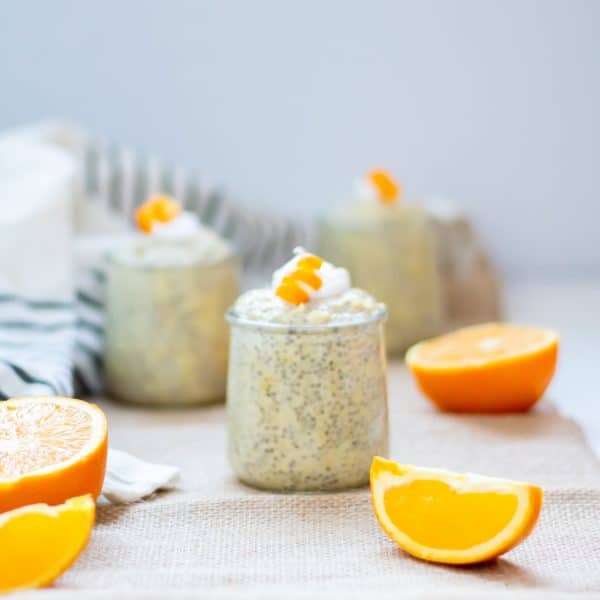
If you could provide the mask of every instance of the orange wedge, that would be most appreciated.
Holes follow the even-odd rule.
[[[370,473],[372,501],[376,517],[384,530],[403,550],[416,557],[427,561],[452,564],[470,564],[493,559],[513,548],[527,537],[536,524],[542,505],[543,491],[538,487],[530,484],[469,474],[463,474],[398,464],[375,456]]]
[[[0,512],[39,502],[56,505],[76,496],[90,494],[95,498],[100,494],[104,478],[107,452],[107,424],[103,412],[95,405],[75,399],[55,397],[30,397],[0,402]]]
[[[88,495],[71,499],[59,506],[53,507],[43,504],[36,504],[20,508],[0,515],[0,546],[2,559],[0,561],[0,592],[14,591],[21,589],[42,587],[51,583],[73,563],[85,547],[90,535],[94,521],[95,507],[93,499]]]
[[[499,323],[491,323],[461,329],[452,333],[416,344],[407,352],[406,363],[413,374],[421,391],[440,408],[445,411],[491,413],[527,411],[540,399],[550,382],[555,371],[558,351],[558,336],[550,330]]]

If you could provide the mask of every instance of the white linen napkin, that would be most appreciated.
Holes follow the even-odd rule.
[[[108,454],[107,470],[102,492],[103,497],[108,501],[115,504],[131,503],[149,496],[157,491],[174,489],[181,473],[179,468],[170,465],[156,464],[143,461],[125,452],[110,448]]]

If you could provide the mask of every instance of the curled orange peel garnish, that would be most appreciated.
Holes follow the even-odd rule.
[[[313,255],[308,255],[297,261],[297,269],[284,277],[275,292],[276,295],[287,302],[297,305],[308,302],[310,298],[309,293],[305,290],[301,284],[306,285],[314,290],[318,290],[322,285],[322,278],[315,272],[323,263],[323,259]]]
[[[144,203],[138,207],[135,213],[135,220],[140,230],[147,234],[151,233],[155,222],[166,223],[174,219],[181,213],[182,209],[181,204],[171,197],[163,194],[159,194],[151,197]]]
[[[320,277],[312,269],[305,268],[298,269],[285,279],[290,279],[300,281],[306,284],[315,290],[320,289],[322,285],[322,281]]]
[[[300,269],[302,268],[306,268],[315,270],[320,268],[324,261],[320,257],[312,255],[307,255],[299,260],[297,263],[297,267]]]
[[[299,305],[308,302],[309,298],[309,294],[296,283],[292,281],[289,283],[283,283],[279,285],[276,291],[276,295],[289,303]]]
[[[396,202],[400,194],[400,187],[387,171],[381,170],[372,170],[367,176],[368,180],[376,188],[379,201],[384,204],[392,204]]]

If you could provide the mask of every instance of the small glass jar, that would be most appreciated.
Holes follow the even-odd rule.
[[[390,355],[400,355],[411,345],[423,339],[440,333],[443,323],[443,306],[440,276],[436,258],[435,240],[426,212],[416,205],[403,205],[395,210],[377,214],[377,218],[367,218],[337,219],[333,216],[319,223],[318,244],[319,253],[334,262],[348,269],[356,286],[367,290],[387,305],[389,312],[385,330],[387,350]]]
[[[227,397],[229,458],[234,471],[241,481],[254,487],[275,491],[330,491],[354,488],[368,483],[371,461],[375,455],[386,455],[388,448],[388,420],[386,362],[382,326],[386,313],[384,308],[360,321],[346,324],[292,325],[252,321],[242,318],[232,309],[226,315],[231,326],[230,355]]]
[[[105,367],[108,392],[118,399],[128,402],[164,406],[202,404],[223,400],[225,395],[228,347],[228,331],[223,319],[224,313],[237,296],[237,260],[231,255],[211,261],[204,259],[189,259],[177,264],[137,262],[115,253],[109,257],[107,273],[105,345]]]

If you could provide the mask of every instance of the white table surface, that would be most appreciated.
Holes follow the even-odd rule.
[[[506,320],[552,328],[560,334],[561,340],[557,373],[547,393],[562,413],[573,418],[583,427],[596,455],[600,457],[600,279],[591,280],[555,281],[521,281],[507,282],[505,286],[504,303]]]

